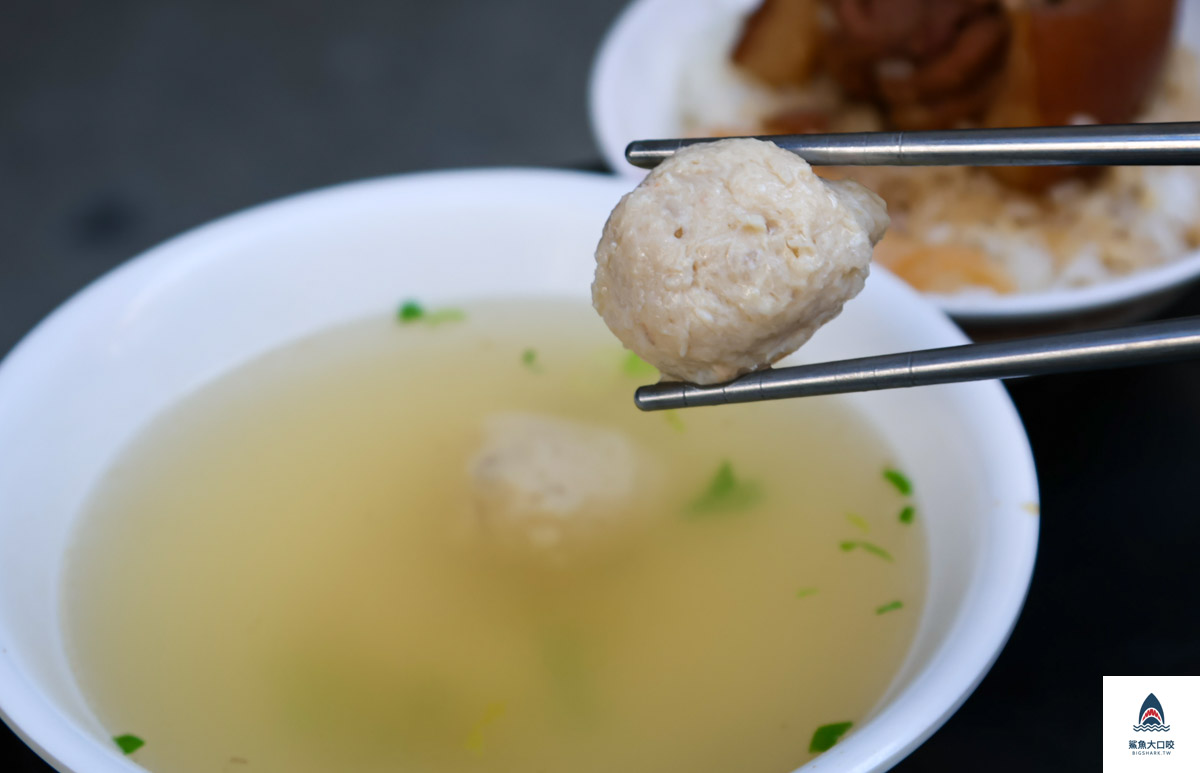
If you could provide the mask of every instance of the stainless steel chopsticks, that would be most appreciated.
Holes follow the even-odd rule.
[[[722,384],[707,386],[668,382],[638,388],[635,397],[636,406],[646,411],[919,386],[955,382],[1012,378],[1053,373],[1102,369],[1200,357],[1200,317],[1189,317],[1110,330],[1051,335],[996,343],[975,344],[759,371]]]
[[[1200,165],[1200,123],[1162,123],[950,130],[944,131],[782,135],[759,136],[803,157],[811,165],[883,165],[906,166],[931,165],[1000,166],[1082,165]],[[626,158],[634,166],[652,168],[685,146],[728,138],[637,140],[627,145]]]

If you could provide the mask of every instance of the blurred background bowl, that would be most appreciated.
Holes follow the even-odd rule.
[[[736,29],[744,17],[759,4],[758,0],[633,0],[613,24],[600,47],[591,70],[589,102],[591,128],[606,161],[617,172],[635,182],[646,173],[625,161],[624,148],[632,140],[686,136],[682,113],[684,69],[696,63],[696,47],[714,44],[713,30],[725,23]],[[1150,317],[1184,294],[1200,277],[1200,251],[1193,251],[1173,261],[1085,287],[1021,293],[998,294],[973,291],[951,294],[925,294],[975,337],[1000,337],[1120,324]],[[1200,0],[1181,0],[1175,38],[1200,52]]]

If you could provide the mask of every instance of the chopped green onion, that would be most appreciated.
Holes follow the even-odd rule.
[[[842,541],[839,546],[843,552],[849,552],[857,548],[860,548],[889,562],[893,561],[892,555],[882,548],[869,542],[863,541]]]
[[[640,358],[636,353],[630,351],[624,356],[622,368],[624,373],[628,376],[641,379],[653,378],[659,375],[659,371],[652,365]]]
[[[706,514],[719,511],[727,511],[744,509],[754,505],[761,499],[761,488],[757,482],[740,480],[736,477],[730,461],[723,461],[703,493],[689,505],[688,510],[695,515]]]
[[[882,476],[889,482],[903,495],[907,496],[911,494],[913,489],[911,481],[902,473],[894,469],[885,469]]]
[[[503,717],[506,710],[505,704],[501,702],[492,702],[486,707],[483,715],[469,731],[465,744],[467,749],[477,754],[482,753],[487,729]]]
[[[901,523],[909,524],[913,522],[915,515],[915,508],[911,505],[903,508],[900,512],[898,518]]]
[[[845,517],[850,523],[858,528],[865,533],[869,531],[869,524],[863,517],[855,513],[847,513]]]
[[[463,321],[466,316],[462,310],[451,308],[441,309],[434,311],[428,311],[415,300],[408,300],[401,305],[397,313],[397,319],[402,324],[412,324],[420,322],[431,326],[435,326],[445,323]]]
[[[814,587],[800,588],[796,593],[796,598],[805,598],[812,595],[816,594],[818,591],[818,589]]]
[[[661,412],[662,415],[667,424],[677,431],[682,433],[685,429],[685,426],[677,411],[673,409],[668,409]]]
[[[529,347],[522,352],[521,361],[527,368],[534,372],[541,372],[541,367],[538,361],[538,356],[536,350]]]
[[[809,752],[814,753],[823,752],[833,747],[836,742],[852,727],[852,722],[847,721],[819,726],[814,733],[810,743]]]
[[[131,734],[125,734],[113,737],[113,740],[125,755],[130,755],[146,744],[143,739]]]
[[[901,609],[903,606],[902,601],[896,600],[875,608],[875,612],[877,615],[881,615],[891,611]]]
[[[403,303],[398,312],[398,319],[403,323],[407,323],[416,321],[422,318],[425,314],[423,307],[415,301],[410,300]]]

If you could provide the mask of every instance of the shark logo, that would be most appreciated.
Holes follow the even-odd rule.
[[[1170,726],[1165,723],[1165,713],[1161,704],[1153,693],[1147,696],[1140,709],[1138,723],[1133,726],[1134,731],[1170,731]]]

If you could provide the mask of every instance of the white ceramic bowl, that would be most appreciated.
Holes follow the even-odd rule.
[[[680,115],[680,88],[684,68],[695,60],[695,47],[711,43],[711,30],[725,21],[733,25],[760,0],[634,0],[615,21],[599,48],[591,73],[589,104],[592,129],[604,157],[612,169],[637,181],[646,173],[624,159],[625,146],[633,140],[684,136]],[[1119,323],[1149,316],[1169,304],[1200,278],[1200,250],[1171,263],[1086,288],[1008,295],[968,294],[929,294],[930,299],[957,320],[973,327],[1021,328],[1087,326]],[[1182,0],[1177,38],[1200,51],[1200,0]]]
[[[0,629],[0,714],[42,755],[63,771],[90,773],[139,769],[120,755],[82,697],[63,653],[58,590],[63,550],[87,492],[123,444],[156,414],[212,378],[274,347],[347,319],[392,312],[399,298],[417,296],[436,304],[497,295],[562,295],[586,299],[597,235],[628,181],[575,172],[499,171],[426,174],[350,184],[271,203],[197,229],[152,250],[94,283],[44,321],[0,365]],[[930,589],[915,643],[902,671],[871,718],[807,767],[811,770],[866,771],[887,768],[935,731],[975,687],[1001,649],[1019,613],[1033,567],[1038,529],[1036,481],[1030,450],[1015,410],[998,383],[974,383],[846,397],[883,432],[919,485],[918,503],[929,533]],[[960,343],[965,339],[945,316],[887,273],[876,271],[862,296],[802,351],[806,361]]]

